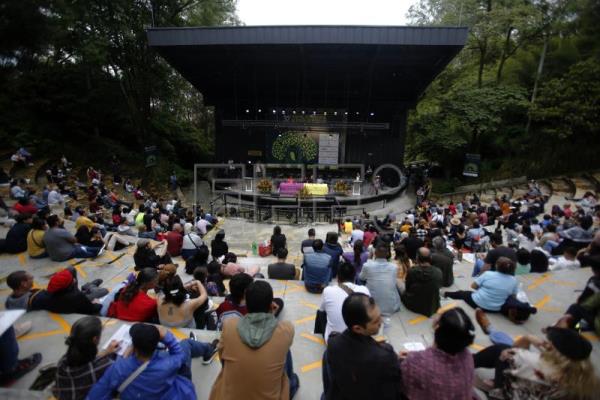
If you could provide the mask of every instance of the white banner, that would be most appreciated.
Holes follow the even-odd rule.
[[[319,136],[319,152],[318,163],[323,164],[338,165],[339,143],[339,134],[335,133],[321,133]]]

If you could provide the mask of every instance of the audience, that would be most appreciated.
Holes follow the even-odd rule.
[[[396,282],[398,267],[387,260],[389,249],[386,245],[379,245],[375,251],[375,258],[365,263],[359,276],[360,280],[366,282],[366,285],[383,314],[388,316],[400,310],[400,298]]]
[[[429,317],[435,313],[440,307],[440,298],[439,291],[443,282],[443,276],[440,270],[431,265],[432,259],[429,249],[422,248],[417,251],[416,264],[414,267],[410,268],[406,276],[405,289],[401,296],[402,303],[410,310],[416,313],[422,314]]]
[[[28,235],[32,228],[32,224],[33,220],[31,214],[25,214],[16,214],[15,219],[16,223],[11,227],[7,233],[6,238],[4,241],[3,250],[4,251],[11,254],[16,254],[27,251]]]
[[[327,232],[325,243],[323,248],[323,252],[331,257],[330,265],[331,271],[330,279],[335,276],[337,276],[337,268],[339,264],[340,258],[343,254],[343,250],[341,246],[338,242],[338,234],[335,232]]]
[[[107,316],[127,321],[152,322],[158,321],[157,306],[157,300],[147,295],[147,292],[156,288],[158,281],[158,273],[156,269],[152,268],[142,268],[138,274],[136,279],[118,292],[110,305]]]
[[[268,265],[268,275],[269,279],[288,280],[294,280],[296,275],[296,267],[292,264],[286,263],[288,252],[286,248],[281,248],[277,254],[278,261],[274,263]]]
[[[183,242],[183,234],[182,236],[183,230],[181,224],[177,223],[173,225],[172,230],[168,232],[166,236],[167,248],[167,253],[172,257],[176,257],[180,255],[182,250]]]
[[[345,252],[342,256],[344,261],[353,265],[356,271],[356,275],[359,275],[365,262],[369,259],[369,253],[365,247],[361,239],[357,239],[357,240],[353,242],[353,252]]]
[[[181,254],[182,258],[186,261],[197,253],[204,244],[200,236],[193,231],[193,225],[190,223],[186,223],[184,226],[184,232],[183,241],[181,249]]]
[[[34,279],[33,275],[25,271],[20,270],[10,273],[7,277],[6,281],[7,285],[12,291],[7,297],[5,303],[5,307],[7,310],[22,309],[27,310],[29,305],[29,297],[39,289],[33,289],[33,285]]]
[[[169,327],[179,327],[195,329],[196,325],[194,313],[208,301],[208,295],[202,283],[196,280],[191,281],[185,286],[178,275],[174,275],[167,280],[163,287],[163,291],[158,297],[158,317],[161,325]],[[199,295],[194,298],[190,298],[188,291],[195,291]]]
[[[10,386],[14,382],[18,380],[36,368],[42,360],[42,355],[39,353],[34,353],[30,356],[23,359],[19,359],[19,346],[16,338],[15,329],[10,325],[0,336],[0,387]]]
[[[225,230],[219,230],[215,236],[215,237],[211,242],[211,255],[213,259],[218,259],[224,256],[229,252],[228,245],[224,240],[225,236]]]
[[[252,277],[247,274],[237,274],[231,278],[229,285],[230,293],[218,307],[216,311],[219,321],[219,326],[230,317],[241,317],[247,314],[245,295],[246,290],[250,285],[254,281]]]
[[[310,252],[314,251],[313,250],[313,244],[315,240],[316,233],[314,228],[310,228],[308,231],[308,238],[302,241],[301,246],[301,253]]]
[[[454,260],[454,256],[451,251],[447,248],[445,239],[441,236],[435,236],[432,240],[431,264],[442,272],[443,279],[442,282],[442,286],[447,287],[451,286],[454,282],[453,268]]]
[[[98,256],[100,248],[94,247],[90,247],[79,244],[76,239],[69,231],[64,228],[64,221],[58,215],[50,215],[47,219],[47,223],[49,227],[44,236],[43,241],[51,260],[56,261],[65,261],[74,258],[92,258]]]
[[[281,233],[281,229],[279,226],[275,226],[273,230],[273,234],[270,239],[271,247],[272,254],[276,256],[278,255],[280,250],[286,248],[286,237],[285,235]]]
[[[303,278],[305,287],[308,292],[320,294],[327,285],[331,279],[332,270],[331,269],[332,260],[331,256],[323,251],[323,242],[320,238],[313,241],[313,252],[304,252],[303,273]]]
[[[49,256],[47,252],[43,241],[45,233],[48,227],[45,220],[39,217],[35,216],[32,221],[31,225],[31,229],[27,235],[27,249],[29,257],[33,259],[39,259],[44,258]]]
[[[135,270],[138,271],[144,268],[148,268],[161,269],[164,265],[172,263],[172,259],[167,253],[167,248],[166,241],[162,241],[155,245],[148,239],[139,239],[137,242],[137,248],[134,254]]]

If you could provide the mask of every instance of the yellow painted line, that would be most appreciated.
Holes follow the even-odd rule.
[[[19,341],[30,340],[61,334],[65,334],[66,333],[62,330],[53,330],[51,331],[28,334],[18,338]]]
[[[596,341],[600,340],[600,338],[595,334],[591,332],[584,332],[580,334],[590,341]]]
[[[483,350],[484,348],[484,346],[477,344],[474,343],[469,346],[469,347],[477,351]]]
[[[36,282],[34,281],[32,285],[32,288],[35,289],[44,289],[44,287],[40,285]]]
[[[59,325],[65,333],[70,333],[71,326],[70,325],[63,317],[58,314],[53,313],[49,313],[50,318],[59,324]]]
[[[317,305],[312,303],[305,302],[301,302],[302,305],[315,310],[319,310],[321,308]]]
[[[311,321],[314,321],[316,317],[313,315],[314,316],[310,316],[294,321],[294,324],[300,324]]]
[[[20,264],[21,265],[25,265],[26,260],[25,257],[25,253],[20,253],[18,256],[18,260]]]
[[[408,321],[409,323],[409,324],[413,325],[421,323],[428,320],[428,318],[424,316],[421,316],[417,317]]]
[[[321,368],[322,366],[322,360],[320,360],[303,366],[301,368],[301,372],[304,373],[310,371],[314,369]]]
[[[109,319],[111,320],[106,320],[106,322],[102,325],[105,326],[109,326],[113,325],[117,323],[117,320],[115,319]]]
[[[274,296],[280,296],[284,294],[284,293],[286,294],[293,293],[305,290],[305,288],[301,287],[298,287],[294,288],[286,290],[281,290],[274,292]]]
[[[176,328],[172,328],[170,329],[174,336],[180,340],[184,339],[189,338],[189,335],[186,335],[178,329]]]
[[[546,312],[556,313],[560,313],[564,310],[557,307],[553,307],[545,306],[539,309],[542,310]]]
[[[529,288],[527,289],[532,290],[536,288],[547,281],[551,279],[552,277],[550,274],[546,273],[542,275],[542,277],[535,279],[532,284],[527,287]]]
[[[87,274],[80,265],[78,265],[74,267],[77,271],[83,278],[87,278]]]
[[[539,309],[543,307],[550,301],[551,297],[549,295],[545,295],[541,300],[534,304],[534,308],[535,307]]]
[[[301,333],[300,336],[301,336],[316,343],[323,345],[325,345],[325,341],[324,339],[317,336],[312,335],[307,333]]]
[[[578,286],[577,283],[568,281],[554,280],[550,280],[551,283],[557,284],[559,285],[573,287]]]
[[[436,313],[439,314],[441,314],[448,310],[449,310],[456,307],[457,306],[457,302],[453,302],[439,308]]]

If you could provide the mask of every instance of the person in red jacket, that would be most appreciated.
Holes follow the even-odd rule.
[[[147,322],[158,322],[157,305],[156,299],[149,297],[147,293],[150,290],[155,288],[157,284],[159,275],[156,269],[152,268],[144,268],[139,273],[135,281],[119,291],[116,296],[108,311],[108,316],[128,321]]]
[[[15,211],[19,213],[20,214],[25,214],[34,215],[38,212],[38,208],[31,202],[28,197],[21,197],[13,207]]]
[[[166,237],[167,243],[167,253],[172,257],[180,256],[183,243],[183,234],[182,236],[183,229],[181,224],[177,223],[173,225],[173,230],[167,233]]]

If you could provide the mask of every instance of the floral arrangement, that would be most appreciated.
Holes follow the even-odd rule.
[[[345,181],[339,180],[334,184],[333,191],[336,193],[345,193],[349,192],[350,188],[350,187]]]
[[[256,187],[260,193],[271,193],[272,189],[272,183],[270,180],[266,179],[261,179],[258,183]]]
[[[308,198],[312,196],[306,187],[302,187],[297,193],[297,196],[302,199]]]

